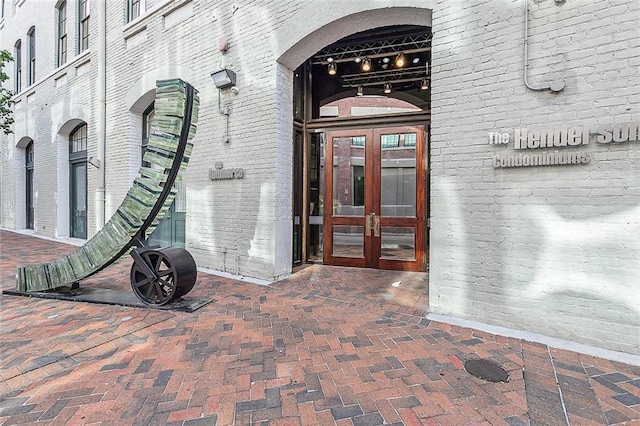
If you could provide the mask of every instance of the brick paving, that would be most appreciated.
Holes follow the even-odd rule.
[[[428,303],[427,274],[352,269],[313,265],[299,270],[287,279],[266,287],[202,273],[189,296],[206,297],[213,302],[192,313],[51,300],[5,295],[0,295],[0,424],[205,425],[526,425],[594,425],[617,424],[640,425],[640,367],[615,362],[424,319]],[[0,289],[13,289],[15,266],[49,260],[73,250],[73,246],[0,230]],[[466,372],[463,363],[470,359],[488,359],[501,365],[510,375],[510,381],[495,383],[479,379]],[[129,291],[128,259],[80,284]]]

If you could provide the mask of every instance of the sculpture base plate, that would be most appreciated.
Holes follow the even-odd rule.
[[[36,292],[24,292],[16,290],[2,290],[3,294],[27,297],[70,301],[123,306],[130,307],[177,311],[182,312],[193,312],[211,302],[211,299],[192,297],[183,297],[175,301],[162,305],[152,305],[146,304],[137,298],[135,294],[131,291],[123,291],[99,288],[83,288],[73,289],[70,287],[61,287],[53,290]]]

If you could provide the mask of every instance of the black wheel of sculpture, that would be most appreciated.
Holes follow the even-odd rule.
[[[183,296],[189,292],[195,284],[197,273],[195,262],[189,252],[179,247],[170,247],[162,249],[151,249],[141,252],[140,256],[146,265],[141,265],[136,261],[132,266],[130,276],[132,288],[137,297],[145,303],[152,305],[164,305]]]

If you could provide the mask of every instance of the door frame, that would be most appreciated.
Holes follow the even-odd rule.
[[[26,229],[34,229],[35,222],[34,218],[35,214],[34,203],[35,199],[34,182],[34,142],[30,141],[25,150],[26,159],[25,163],[26,181]]]
[[[88,225],[87,220],[88,198],[86,189],[88,184],[87,175],[87,163],[86,159],[72,160],[70,164],[70,237],[83,239],[87,238]],[[85,210],[83,215],[77,215],[82,210],[78,210],[78,198],[83,198]],[[76,174],[76,169],[82,169],[83,173]],[[84,191],[79,190],[84,186]],[[82,179],[82,183],[78,179]]]
[[[325,129],[325,167],[324,250],[323,263],[329,265],[413,271],[425,271],[427,263],[426,255],[427,233],[427,173],[426,168],[427,128],[426,124],[387,125],[382,124],[372,127],[365,127],[346,130]],[[415,216],[410,217],[390,216],[381,216],[382,150],[380,139],[382,134],[408,133],[415,130],[417,134],[415,150],[416,172]],[[377,188],[366,193],[362,216],[333,216],[334,180],[334,167],[333,138],[359,136],[365,136],[365,187]],[[415,229],[415,260],[396,260],[382,257],[382,237],[379,231],[384,227],[411,227]],[[363,257],[333,256],[333,226],[360,226],[365,230],[363,238]]]
[[[88,183],[87,138],[88,127],[87,123],[82,122],[71,131],[69,137],[69,227],[69,236],[75,238],[86,239],[88,235]],[[81,198],[84,205],[84,215],[77,216],[78,209],[78,198]],[[83,167],[84,173],[76,174],[76,170]],[[84,191],[80,191],[83,187]]]

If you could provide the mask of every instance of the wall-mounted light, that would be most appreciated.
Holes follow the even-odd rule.
[[[362,62],[362,71],[367,72],[371,70],[371,61],[369,58],[365,58]]]
[[[421,90],[427,90],[429,87],[429,83],[427,79],[426,78],[422,80],[421,85]]]
[[[337,71],[337,67],[336,63],[332,62],[328,64],[328,74],[334,76],[332,75],[336,75]]]
[[[223,143],[230,143],[229,132],[229,127],[230,103],[228,103],[223,107],[221,104],[221,97],[220,93],[222,90],[230,87],[233,93],[237,95],[240,90],[236,85],[236,75],[234,71],[225,68],[214,72],[211,75],[215,85],[218,89],[218,101],[219,113],[226,116],[226,130],[222,138]]]
[[[405,57],[403,53],[398,53],[396,57],[395,62],[396,67],[403,67],[405,64]]]
[[[360,84],[357,88],[357,96],[363,96],[363,86],[361,85]]]
[[[88,165],[89,164],[97,168],[100,168],[101,163],[99,159],[92,156],[91,156],[87,158]]]
[[[391,84],[389,83],[385,83],[384,86],[384,90],[383,90],[385,94],[387,94],[391,92]]]
[[[236,82],[236,75],[234,71],[225,68],[218,71],[212,73],[211,76],[215,84],[218,89],[224,89],[233,86],[235,86]]]

